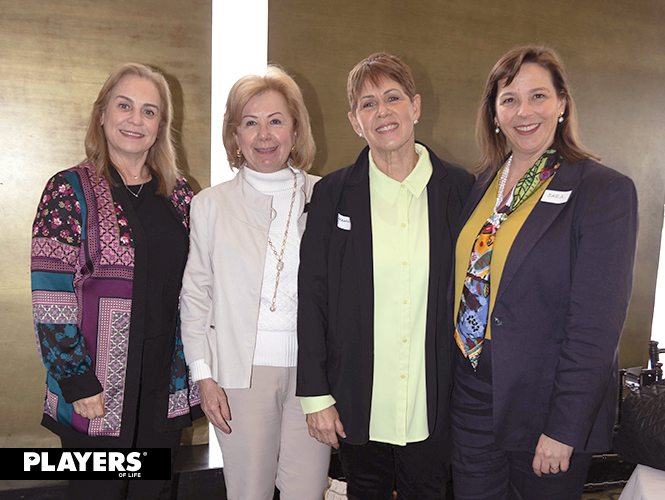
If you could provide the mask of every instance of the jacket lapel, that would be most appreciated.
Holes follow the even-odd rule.
[[[429,243],[429,273],[427,295],[426,330],[425,341],[425,356],[428,420],[428,426],[431,433],[434,429],[434,424],[438,419],[439,403],[440,366],[437,360],[442,354],[447,356],[449,352],[448,348],[437,344],[441,336],[436,334],[439,323],[438,315],[440,310],[441,294],[447,294],[446,288],[441,289],[441,266],[445,263],[449,266],[453,237],[453,228],[458,221],[450,220],[451,214],[448,208],[450,197],[450,186],[446,179],[448,172],[438,158],[428,149],[433,169],[427,188]],[[446,239],[450,239],[450,243],[446,244]]]
[[[358,281],[362,300],[361,309],[362,323],[370,326],[366,331],[373,332],[374,296],[373,267],[373,257],[369,176],[368,146],[360,155],[349,174],[339,207],[347,212],[340,214],[351,218],[351,234],[353,246],[358,264]],[[373,351],[373,334],[371,339],[363,339],[363,347]],[[370,345],[364,344],[370,341]]]
[[[512,245],[505,263],[504,268],[496,298],[496,303],[500,300],[502,295],[514,277],[525,258],[532,250],[534,246],[548,229],[570,200],[565,203],[557,204],[538,201],[521,228]],[[548,186],[547,190],[564,192],[571,191],[571,199],[580,182],[580,172],[565,161],[563,161],[554,177]],[[540,198],[544,193],[539,193]]]
[[[429,316],[437,311],[436,304],[438,300],[440,268],[443,261],[448,262],[448,255],[444,255],[445,239],[451,239],[448,247],[452,249],[453,229],[458,220],[450,220],[451,214],[448,208],[450,191],[450,187],[445,180],[448,175],[447,171],[435,155],[429,151],[431,161],[433,168],[431,178],[427,185],[429,232],[429,267],[428,300],[428,319],[427,323],[428,333],[427,339],[434,339],[433,330],[431,336],[428,329],[435,328],[436,324],[435,318]]]

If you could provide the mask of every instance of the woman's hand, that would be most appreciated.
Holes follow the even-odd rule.
[[[343,426],[340,420],[339,415],[334,405],[317,412],[306,415],[306,419],[310,436],[314,438],[318,441],[338,449],[339,443],[337,435],[346,438]]]
[[[83,417],[91,420],[95,418],[105,416],[103,391],[93,396],[77,400],[72,403],[75,412]]]
[[[231,434],[231,429],[227,422],[231,420],[231,414],[226,395],[224,389],[220,387],[211,377],[197,381],[201,397],[201,406],[208,420],[217,428],[227,434]]]
[[[569,467],[570,461],[573,451],[573,447],[555,440],[541,433],[535,452],[535,455],[532,466],[535,474],[540,477],[543,474],[566,472]]]

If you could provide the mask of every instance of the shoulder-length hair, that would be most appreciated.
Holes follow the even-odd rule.
[[[416,94],[415,84],[410,67],[397,57],[391,54],[383,52],[377,52],[360,61],[350,72],[347,78],[347,93],[351,112],[355,113],[363,87],[367,84],[379,85],[385,79],[397,81],[399,83],[408,97],[412,102]]]
[[[270,64],[265,75],[247,75],[239,79],[230,90],[227,101],[223,124],[223,141],[229,164],[233,170],[241,167],[245,160],[243,155],[238,152],[236,137],[237,130],[241,122],[243,109],[251,98],[269,91],[277,91],[284,97],[288,110],[294,121],[295,143],[291,153],[289,163],[292,167],[306,171],[310,169],[314,160],[316,149],[315,142],[312,134],[309,115],[305,105],[301,90],[293,79],[282,68],[275,64]]]
[[[563,121],[557,125],[553,146],[566,161],[570,163],[590,158],[600,161],[599,157],[582,146],[578,138],[578,125],[575,105],[570,90],[563,63],[557,53],[549,47],[534,45],[517,46],[507,53],[495,64],[488,77],[478,111],[476,125],[476,139],[481,150],[481,158],[477,170],[482,171],[488,168],[499,169],[508,151],[508,146],[504,132],[495,133],[496,121],[496,100],[499,83],[510,85],[524,63],[537,63],[550,73],[557,96],[566,99],[566,106],[563,116]]]
[[[154,83],[158,90],[161,102],[160,107],[160,123],[157,138],[147,155],[146,162],[151,174],[157,180],[157,193],[168,197],[175,187],[176,179],[181,175],[176,162],[176,155],[172,135],[173,106],[170,88],[164,76],[157,70],[145,65],[134,63],[126,63],[113,71],[102,87],[93,107],[85,140],[85,149],[88,160],[94,165],[97,175],[103,178],[111,185],[115,184],[109,173],[109,164],[110,160],[106,138],[101,122],[102,114],[108,105],[111,93],[117,84],[126,76],[136,76],[147,79]]]

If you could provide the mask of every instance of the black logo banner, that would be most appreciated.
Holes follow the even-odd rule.
[[[106,449],[0,448],[0,456],[5,465],[0,469],[2,480],[34,480],[131,479],[166,480],[171,477],[171,448],[129,449]]]

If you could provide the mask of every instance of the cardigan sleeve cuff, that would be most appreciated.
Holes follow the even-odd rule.
[[[300,401],[303,412],[305,415],[321,411],[335,404],[336,400],[330,395],[325,395],[321,396],[300,397]]]
[[[203,358],[196,360],[189,364],[189,368],[192,380],[195,382],[208,378],[212,378],[212,374],[210,366],[206,364]]]
[[[96,395],[102,392],[103,388],[96,376],[93,370],[89,370],[79,375],[75,375],[59,380],[58,384],[66,403],[70,404],[78,400]]]

